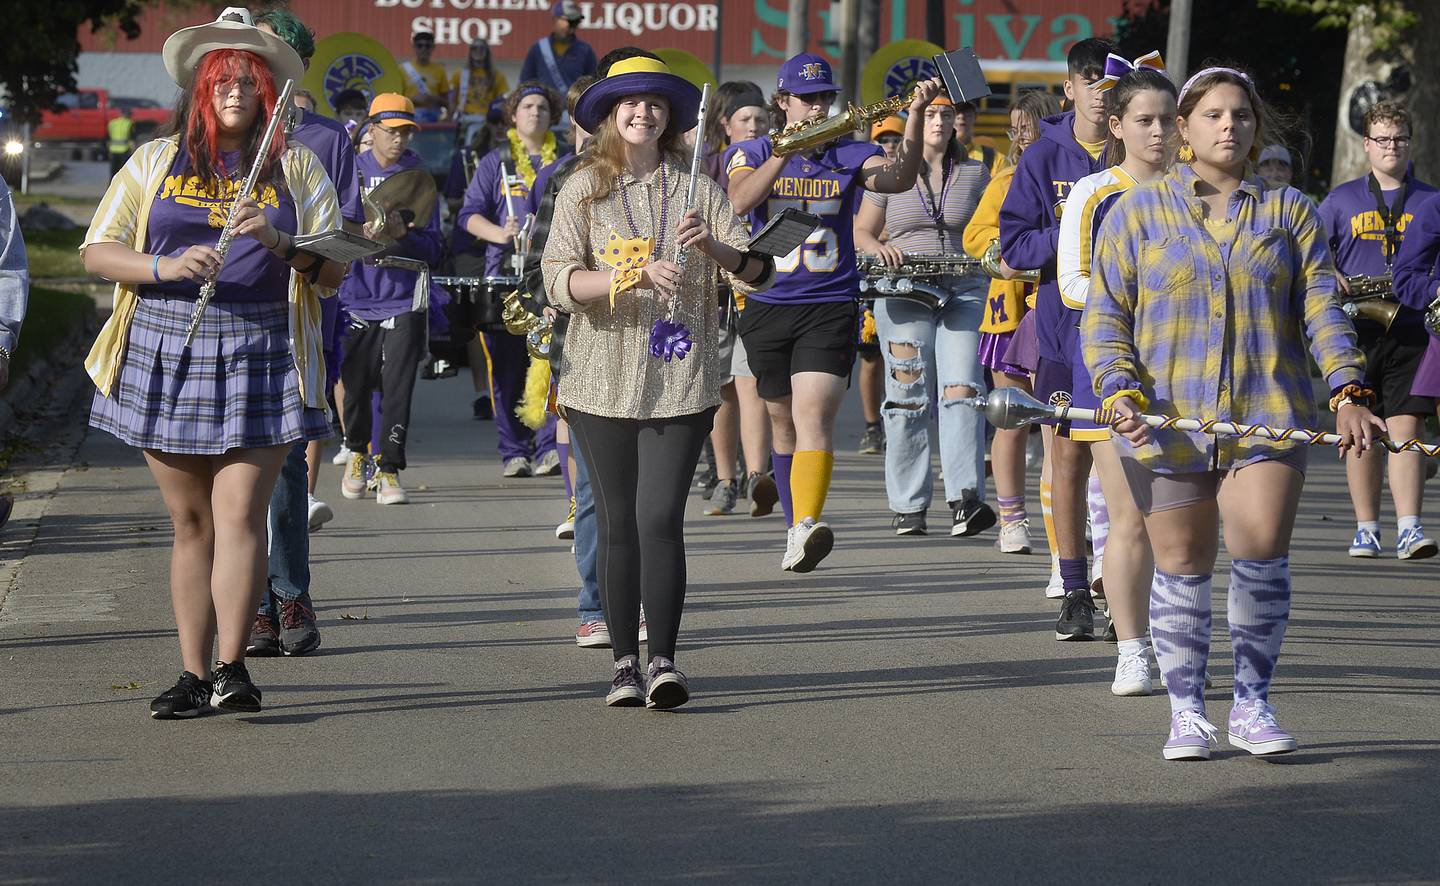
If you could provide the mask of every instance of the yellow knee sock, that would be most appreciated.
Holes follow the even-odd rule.
[[[1039,493],[1043,522],[1052,561],[1055,561],[1058,556],[1058,546],[1052,508],[1052,494],[1050,482],[1042,477],[1039,488]]]
[[[834,456],[831,452],[810,450],[794,452],[791,479],[791,487],[796,525],[807,516],[819,521],[826,500],[833,472]]]

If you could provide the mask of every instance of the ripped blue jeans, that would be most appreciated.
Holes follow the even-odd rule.
[[[957,403],[959,399],[987,392],[978,354],[979,330],[984,306],[982,298],[954,298],[937,313],[911,301],[894,298],[876,299],[874,311],[879,341],[885,363],[885,398],[882,413],[886,436],[886,489],[890,510],[900,514],[926,511],[933,500],[930,431],[933,410],[938,407],[938,439],[947,503],[970,498],[984,499],[985,426],[980,411]]]

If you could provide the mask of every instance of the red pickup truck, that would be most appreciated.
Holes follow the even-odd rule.
[[[136,142],[143,142],[153,137],[158,128],[169,120],[171,111],[150,100],[112,97],[107,89],[83,88],[59,97],[60,110],[44,112],[39,125],[33,133],[34,140],[40,142],[78,144],[98,155],[97,159],[104,159],[106,151],[107,125],[110,120],[119,116],[122,107],[129,107],[135,124]]]

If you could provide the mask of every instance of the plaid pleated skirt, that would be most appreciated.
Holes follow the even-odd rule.
[[[194,300],[141,297],[130,330],[115,389],[109,397],[96,393],[92,405],[89,426],[108,432],[129,445],[176,454],[219,455],[233,449],[266,447],[328,437],[329,427],[323,410],[304,407],[290,342],[288,305],[284,302],[210,303],[189,351],[183,346]]]

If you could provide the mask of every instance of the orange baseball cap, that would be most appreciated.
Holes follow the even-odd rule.
[[[382,93],[375,96],[369,108],[369,115],[374,121],[391,128],[409,126],[418,128],[413,101],[403,95],[392,93]]]
[[[872,141],[876,139],[883,134],[893,134],[903,136],[905,129],[905,123],[904,119],[898,116],[892,116],[874,124],[871,130],[870,137]]]

